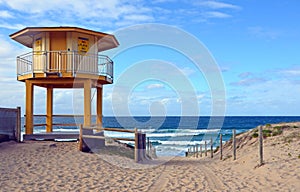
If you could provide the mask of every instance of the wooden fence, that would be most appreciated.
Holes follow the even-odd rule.
[[[2,141],[15,140],[15,141],[20,142],[21,138],[21,108],[19,107],[15,108],[0,108],[0,143],[2,139]]]
[[[213,148],[213,139],[211,138],[209,142],[210,148],[210,150],[208,151],[207,149],[207,145],[208,141],[204,141],[204,144],[198,144],[189,147],[187,153],[186,151],[186,156],[192,156],[198,158],[199,156],[201,157],[205,155],[206,157],[209,151],[211,155],[211,158],[213,158],[214,151]],[[263,165],[264,164],[263,157],[263,139],[262,126],[259,126],[258,128],[258,132],[259,140],[258,138],[259,158],[259,166]],[[236,135],[236,129],[232,130],[232,154],[233,160],[236,160],[236,142],[237,144]],[[218,149],[220,152],[220,160],[224,159],[223,158],[223,147],[222,134],[219,135],[220,142],[219,149]],[[204,150],[201,149],[204,148]]]
[[[97,132],[99,133],[105,131],[121,132],[132,133],[134,134],[134,138],[130,138],[110,137],[111,139],[121,141],[119,140],[126,141],[130,141],[134,142],[134,156],[135,162],[141,162],[148,158],[146,154],[146,134],[143,133],[138,131],[137,129],[131,130],[117,128],[113,128],[93,127],[83,127],[83,125],[80,125],[79,144],[79,151],[83,151],[86,146],[86,143],[84,139],[97,139],[102,140],[102,144],[99,144],[103,146],[105,145],[105,138],[104,134],[100,135],[99,134],[97,135],[93,134],[93,130],[99,131]],[[85,131],[85,130],[89,130],[90,131]]]

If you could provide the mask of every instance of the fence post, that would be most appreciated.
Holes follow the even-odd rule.
[[[259,150],[260,162],[259,166],[263,165],[263,139],[262,126],[259,126]]]
[[[138,132],[136,127],[135,130],[135,151],[134,149],[135,155],[134,154],[136,164],[139,160],[139,156],[138,158],[139,155],[138,150],[139,141],[138,143],[139,137]]]
[[[222,134],[220,134],[220,160],[222,160],[223,154],[222,141]]]
[[[202,157],[202,144],[200,144],[200,157]]]
[[[16,137],[17,142],[21,142],[21,107],[17,107],[17,121],[16,126],[17,126],[15,131]]]
[[[150,140],[148,136],[147,139],[147,152],[148,156],[152,156],[150,154]]]
[[[146,150],[146,134],[144,133],[140,134],[142,135],[142,147],[143,145],[142,152],[142,157],[145,159],[147,159]]]
[[[237,130],[233,129],[233,160],[236,160],[236,131]]]
[[[196,144],[196,158],[198,158],[198,144]]]
[[[211,158],[213,158],[213,140],[211,136],[210,144],[211,154]]]
[[[79,140],[79,151],[82,151],[83,149],[83,137],[82,139],[83,126],[84,125],[80,124]]]
[[[207,141],[205,141],[205,156],[207,156]]]

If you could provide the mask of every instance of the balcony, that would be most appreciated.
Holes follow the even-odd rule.
[[[82,76],[89,77],[94,77],[98,78],[100,76],[105,77],[109,82],[113,82],[113,62],[108,56],[96,54],[81,53],[76,51],[34,51],[21,55],[17,57],[17,72],[18,80],[22,81],[29,78],[44,78],[56,76],[62,78],[67,77],[71,77],[73,78]]]

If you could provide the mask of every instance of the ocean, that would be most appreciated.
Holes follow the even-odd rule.
[[[223,142],[228,141],[232,136],[232,130],[235,129],[237,134],[247,131],[261,125],[276,123],[300,121],[300,116],[237,116],[215,117],[204,116],[198,117],[181,117],[177,116],[157,117],[145,117],[139,116],[137,117],[103,117],[103,126],[106,127],[132,129],[136,128],[145,133],[147,137],[155,148],[158,156],[184,156],[188,148],[196,144],[203,144],[205,140],[209,141],[212,137],[214,142],[214,148],[219,145],[219,134],[222,134]],[[78,124],[78,125],[83,123],[83,117],[53,117],[53,123]],[[105,135],[109,137],[120,137],[133,138],[133,134],[128,133],[110,132],[106,131]],[[79,127],[71,127],[53,126],[54,131],[78,131]],[[37,124],[45,123],[45,117],[35,116],[34,119],[34,123]],[[45,127],[35,127],[33,132],[45,132]],[[22,123],[24,126],[24,118],[22,118]],[[93,118],[93,122],[95,122],[95,118]]]

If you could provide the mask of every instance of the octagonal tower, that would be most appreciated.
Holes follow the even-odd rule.
[[[99,52],[117,47],[119,44],[117,40],[113,35],[76,27],[28,27],[10,35],[11,38],[27,47],[32,48],[31,52],[21,55],[17,57],[17,80],[25,82],[26,88],[25,134],[33,134],[34,125],[33,120],[34,86],[43,87],[47,89],[46,107],[46,132],[53,132],[53,89],[58,88],[84,88],[84,126],[91,126],[91,88],[97,88],[97,118],[96,123],[102,125],[102,89],[103,85],[113,83],[113,61],[107,56],[99,54]]]

